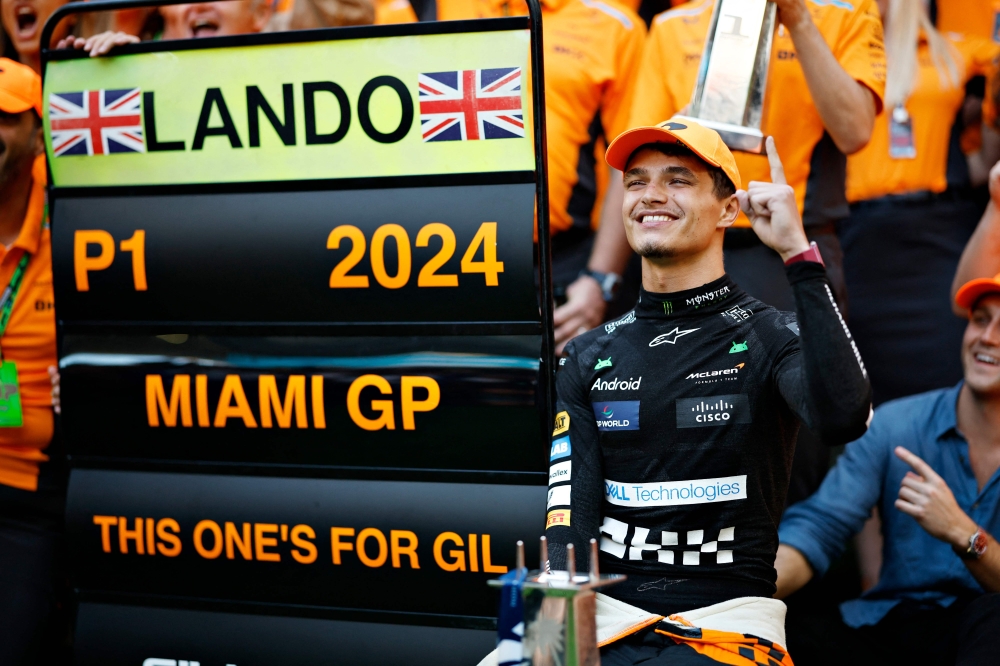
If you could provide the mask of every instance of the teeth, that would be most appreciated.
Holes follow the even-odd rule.
[[[668,216],[664,215],[648,215],[644,217],[644,222],[666,222],[672,219]]]
[[[977,353],[975,356],[976,360],[986,363],[996,365],[1000,365],[1000,360],[994,357],[981,353]]]

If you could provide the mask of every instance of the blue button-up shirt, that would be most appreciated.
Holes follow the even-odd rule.
[[[903,476],[912,469],[893,454],[894,447],[903,446],[926,461],[947,483],[961,508],[972,520],[992,534],[1000,534],[1000,470],[979,490],[970,464],[967,439],[957,430],[956,405],[961,383],[955,387],[930,392],[886,403],[877,410],[866,434],[848,446],[815,495],[787,509],[779,528],[779,541],[800,550],[817,574],[822,575],[843,550],[846,541],[860,530],[877,503],[880,510],[884,540],[882,567],[878,584],[858,598],[841,604],[841,614],[846,624],[853,627],[877,623],[902,599],[933,601],[948,607],[962,590],[984,591],[949,545],[929,535],[917,522],[894,507]]]

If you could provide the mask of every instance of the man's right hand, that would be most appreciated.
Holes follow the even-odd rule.
[[[764,244],[776,251],[784,261],[809,249],[809,244],[797,206],[794,190],[787,184],[783,167],[772,137],[767,137],[766,148],[771,170],[772,183],[756,181],[750,182],[746,191],[740,190],[737,195],[741,208],[750,220],[753,230]]]

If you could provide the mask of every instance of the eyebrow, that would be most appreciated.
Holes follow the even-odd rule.
[[[670,166],[661,170],[661,172],[670,175],[679,175],[697,180],[696,174],[689,168],[682,166]],[[627,171],[624,175],[625,179],[633,176],[648,177],[649,173],[648,169],[641,167],[636,167]]]

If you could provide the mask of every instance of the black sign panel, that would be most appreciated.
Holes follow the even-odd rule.
[[[452,187],[123,197],[59,198],[53,208],[53,262],[66,269],[54,273],[58,317],[62,323],[213,325],[231,324],[304,325],[419,322],[519,322],[539,324],[539,309],[534,280],[532,236],[535,184]]]
[[[516,539],[535,545],[544,528],[545,486],[280,478],[77,470],[71,476],[67,513],[71,558],[79,585],[85,589],[140,594],[486,617],[495,616],[497,599],[485,584],[514,565]]]
[[[65,336],[63,343],[62,376],[63,423],[72,455],[119,459],[172,460],[435,469],[540,472],[546,449],[542,440],[538,376],[539,336],[355,337],[272,338],[169,335],[160,337]]]
[[[468,666],[476,663],[493,649],[497,637],[494,631],[446,627],[433,627],[323,619],[207,612],[192,610],[123,606],[100,603],[84,603],[79,608],[74,666],[178,666],[198,664],[204,666],[381,666],[403,662],[409,666]]]

